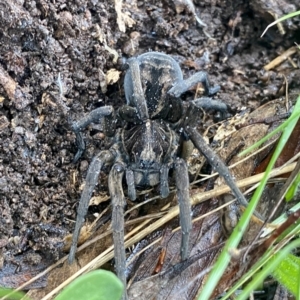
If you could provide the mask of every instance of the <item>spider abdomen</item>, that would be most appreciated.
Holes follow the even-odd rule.
[[[165,107],[168,101],[168,92],[176,83],[183,81],[183,76],[179,64],[171,57],[159,52],[152,52],[140,55],[137,59],[140,70],[140,79],[146,102],[146,105],[149,113],[149,117],[152,119],[156,118]],[[133,98],[134,98],[133,78],[130,72],[127,72],[124,79],[125,93],[127,104],[131,106],[135,106]]]

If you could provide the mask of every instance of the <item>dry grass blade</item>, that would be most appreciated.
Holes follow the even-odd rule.
[[[264,67],[265,70],[268,71],[276,67],[287,59],[292,55],[297,52],[297,47],[295,46],[293,46],[277,57]]]
[[[152,220],[148,220],[144,222],[133,231],[126,235],[125,240],[126,238],[125,246],[126,248],[132,246],[141,240],[145,237],[159,228],[174,218],[178,216],[179,212],[178,206],[171,208],[167,214],[155,222],[151,224],[142,230],[140,229],[147,225]],[[42,300],[50,299],[69,283],[82,274],[100,267],[107,262],[113,258],[113,246],[111,246],[88,264],[81,269],[69,278],[50,293],[45,296]],[[193,205],[197,204],[214,197],[217,197],[225,193],[230,191],[230,187],[224,186],[220,187],[220,188],[210,191],[197,194],[191,195],[191,201]],[[260,181],[263,177],[263,173],[238,181],[237,183],[238,187],[245,187],[256,183]],[[275,177],[292,171],[295,167],[297,163],[293,163],[273,170],[270,177]],[[129,239],[128,239],[132,234],[136,234]]]
[[[164,216],[149,226],[142,230],[141,229],[148,224],[152,220],[147,220],[138,226],[125,237],[127,241],[124,246],[129,247],[133,245],[149,234],[153,232],[166,223],[178,215],[179,211],[178,207],[174,207]],[[52,299],[50,298],[59,292],[59,291],[73,280],[82,274],[99,267],[113,258],[113,247],[111,246],[105,251],[100,255],[60,285],[50,293],[41,300]],[[193,205],[200,203],[213,197],[219,196],[231,190],[226,186],[224,186],[214,190],[202,193],[197,193],[191,196],[191,200]],[[52,266],[48,268],[17,289],[18,290],[24,289],[27,285],[33,282],[42,276],[46,274],[61,264],[66,260],[66,256]],[[241,180],[236,184],[240,187],[244,187],[259,182],[264,174],[260,174]],[[276,177],[276,176],[290,172],[296,167],[296,163],[292,163],[280,168],[274,169],[271,174],[271,177]],[[133,235],[133,237],[128,240],[128,238]],[[137,232],[136,236],[134,234]]]
[[[138,242],[149,234],[153,232],[163,225],[177,216],[178,216],[179,210],[177,206],[170,209],[168,213],[155,222],[148,226],[142,230],[141,229],[147,225],[153,219],[147,220],[138,226],[125,237],[126,239],[125,246],[130,247]],[[82,274],[100,267],[113,258],[113,247],[111,246],[97,257],[65,281],[50,293],[45,296],[42,300],[50,299],[69,283]],[[217,189],[208,192],[196,193],[190,197],[193,205],[223,194],[230,191],[229,187],[225,186],[222,186]],[[61,264],[66,261],[67,257],[64,257],[53,265],[33,278],[29,281],[19,287],[17,290],[21,290],[42,276],[43,276]],[[282,167],[274,169],[271,173],[271,177],[274,177],[293,171],[297,163],[290,163]],[[240,188],[254,184],[260,181],[263,176],[263,173],[238,181],[237,184]],[[97,238],[104,238],[102,236]],[[85,248],[85,245],[81,246]],[[105,233],[106,235],[110,233]],[[131,235],[132,237],[128,239]]]
[[[178,207],[174,207],[164,216],[149,226],[142,230],[141,229],[148,224],[152,220],[147,220],[138,226],[125,237],[126,241],[125,246],[129,247],[137,243],[143,238],[149,234],[153,232],[166,223],[171,220],[178,215],[179,211]],[[60,285],[50,293],[41,300],[52,299],[50,298],[59,292],[59,291],[73,280],[82,274],[95,269],[101,266],[113,258],[113,247],[111,246],[97,257]],[[191,196],[191,200],[193,205],[200,203],[213,197],[219,196],[231,190],[226,186],[224,186],[214,190],[202,193],[197,193]],[[52,266],[39,274],[26,283],[21,286],[16,290],[24,289],[27,285],[33,282],[42,276],[46,274],[65,261],[67,257],[64,257]],[[241,180],[236,184],[240,187],[244,187],[259,182],[264,174],[260,174]],[[290,172],[296,167],[296,163],[292,163],[280,168],[274,169],[271,174],[271,177],[275,177],[285,173]],[[133,235],[133,237],[128,240],[128,238]],[[137,232],[136,236],[134,234]]]

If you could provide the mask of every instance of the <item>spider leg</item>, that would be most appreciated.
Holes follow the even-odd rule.
[[[181,158],[177,158],[175,162],[175,175],[177,191],[177,195],[179,204],[180,214],[180,223],[182,232],[181,251],[181,259],[184,260],[188,258],[189,252],[189,238],[192,227],[191,210],[191,206],[189,196],[189,184],[188,169],[185,161]]]
[[[194,146],[191,140],[189,139],[183,139],[182,142],[182,147],[180,155],[181,159],[182,157],[185,161],[189,158],[193,151],[194,147]]]
[[[211,96],[215,94],[220,90],[220,86],[216,85],[216,86],[211,87],[210,82],[209,83],[207,72],[203,71],[201,71],[194,74],[190,77],[187,79],[182,81],[178,81],[169,91],[168,93],[176,97],[180,97],[181,95],[200,82],[203,84],[205,91],[205,95]]]
[[[211,110],[216,111],[221,114],[220,115],[219,118],[222,120],[231,116],[229,112],[228,111],[229,109],[227,105],[223,102],[219,100],[214,100],[208,97],[202,97],[189,102],[193,104],[197,107],[200,108],[201,108],[206,111],[207,111]]]
[[[126,278],[125,274],[126,268],[126,261],[124,239],[124,208],[126,203],[122,187],[122,180],[124,173],[125,166],[121,163],[115,163],[110,171],[108,180],[109,190],[111,196],[112,206],[112,224],[114,245],[115,267],[116,272],[118,277],[124,285],[125,289],[124,299],[127,299],[126,290]]]
[[[132,170],[130,169],[126,169],[126,181],[128,188],[128,198],[129,196],[130,200],[135,201],[136,199],[136,192],[134,178],[134,174]]]
[[[77,247],[78,240],[81,228],[84,222],[85,217],[87,213],[88,208],[90,199],[93,191],[97,183],[99,174],[103,165],[107,163],[112,161],[114,157],[110,151],[101,151],[98,155],[94,157],[89,167],[86,179],[86,183],[80,199],[79,205],[77,211],[77,215],[75,227],[74,231],[68,260],[71,264],[74,260]]]
[[[133,103],[131,103],[137,110],[139,117],[142,121],[149,119],[149,116],[147,104],[141,81],[141,77],[139,63],[137,59],[133,58],[128,61],[131,78],[132,88],[132,97],[130,97],[130,98]],[[124,85],[126,86],[128,84],[125,77]]]
[[[85,145],[81,131],[82,129],[86,128],[89,124],[94,123],[99,123],[102,118],[104,117],[105,124],[104,125],[104,131],[107,136],[111,136],[113,135],[115,131],[114,116],[113,117],[114,109],[110,106],[103,106],[92,111],[88,114],[79,120],[80,121],[73,122],[72,126],[71,126],[76,136],[76,144],[78,148],[78,149],[73,161],[75,163],[80,158],[83,153],[85,149]]]
[[[185,126],[185,130],[189,137],[192,141],[195,146],[204,156],[207,160],[216,170],[224,179],[241,205],[247,207],[248,203],[244,196],[240,190],[237,186],[229,170],[221,159],[213,151],[206,143],[202,136],[198,132],[195,127],[191,126]]]
[[[160,194],[162,198],[166,198],[169,194],[169,187],[168,180],[169,170],[169,166],[167,164],[163,164],[160,170]]]
[[[196,107],[201,108],[205,110],[214,110],[219,111],[223,113],[226,113],[228,110],[228,106],[223,102],[219,100],[214,100],[208,97],[203,97],[190,101],[190,102],[194,104]]]

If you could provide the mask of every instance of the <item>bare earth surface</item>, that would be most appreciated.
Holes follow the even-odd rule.
[[[16,287],[26,281],[22,276],[27,270],[32,276],[64,255],[64,237],[73,231],[77,204],[79,199],[89,163],[96,152],[105,148],[107,143],[99,127],[91,125],[84,133],[87,148],[79,163],[73,165],[72,160],[76,152],[75,137],[70,128],[71,121],[100,106],[111,105],[117,108],[125,102],[124,97],[122,63],[126,58],[150,51],[159,51],[170,55],[180,63],[185,78],[200,70],[207,70],[211,83],[221,85],[221,91],[214,97],[227,103],[235,113],[242,108],[254,109],[269,101],[285,94],[285,80],[291,90],[299,85],[299,62],[297,58],[284,61],[276,70],[265,70],[268,63],[299,42],[299,19],[295,18],[283,24],[283,33],[274,25],[263,38],[259,37],[268,24],[278,17],[300,8],[298,0],[271,0],[233,1],[209,0],[139,1],[131,0],[125,1],[77,0],[73,1],[59,0],[0,0],[0,178],[0,286]],[[107,178],[104,171],[93,195],[105,198],[107,194]],[[109,201],[89,207],[89,220],[94,220],[93,213],[99,213],[108,206]],[[186,99],[193,99],[198,90],[187,92]],[[46,281],[42,280],[31,287],[41,287],[46,285]],[[103,217],[102,224],[109,220],[109,212]],[[20,272],[20,278],[10,275]]]

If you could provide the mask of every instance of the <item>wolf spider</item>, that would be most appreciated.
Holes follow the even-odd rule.
[[[236,185],[226,166],[209,147],[197,130],[197,125],[203,114],[203,110],[212,110],[227,114],[227,105],[217,100],[213,100],[209,97],[219,92],[220,86],[211,87],[206,72],[197,72],[189,78],[184,80],[179,64],[172,58],[165,54],[157,52],[148,52],[137,57],[129,59],[124,84],[126,103],[115,112],[113,106],[105,106],[95,109],[78,121],[73,123],[72,128],[76,135],[78,150],[74,160],[78,160],[84,151],[85,147],[81,131],[91,123],[97,123],[104,122],[104,132],[106,136],[113,137],[114,141],[110,149],[101,151],[93,159],[88,169],[85,186],[83,190],[77,211],[77,216],[69,258],[70,263],[74,260],[79,234],[85,218],[92,193],[98,181],[99,174],[104,164],[112,166],[107,180],[112,203],[112,224],[114,245],[115,267],[117,275],[126,286],[126,279],[125,274],[126,262],[124,242],[124,208],[126,203],[122,186],[124,174],[128,189],[128,196],[132,201],[136,200],[136,187],[143,187],[159,185],[161,198],[166,198],[169,193],[168,177],[171,168],[174,172],[180,212],[180,223],[182,231],[182,238],[180,251],[182,260],[187,259],[189,254],[189,236],[192,225],[191,216],[191,207],[189,199],[189,180],[187,164],[185,160],[188,155],[184,150],[190,142],[200,151],[225,180],[240,203],[247,206],[245,198]],[[192,101],[182,101],[180,96],[199,82],[203,83],[205,96]],[[117,119],[121,121],[127,125],[116,129]],[[124,299],[128,298],[125,290]]]

